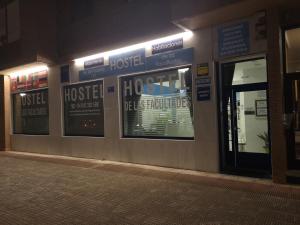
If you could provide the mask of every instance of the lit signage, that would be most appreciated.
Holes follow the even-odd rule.
[[[25,75],[19,74],[21,75],[11,77],[11,91],[14,92],[31,90],[46,87],[48,87],[48,71],[46,70],[42,71],[36,72],[26,75],[25,73]]]
[[[149,71],[166,68],[170,68],[184,65],[188,65],[192,64],[193,60],[193,48],[189,48],[185,49],[180,49],[146,57],[145,56],[145,49],[139,49],[134,51],[112,56],[109,59],[109,65],[102,66],[79,71],[79,81],[90,80],[108,76],[125,74],[129,74],[138,72]]]
[[[129,73],[144,70],[145,64],[145,49],[139,49],[134,51],[113,56],[110,57],[109,60],[110,69],[113,74],[125,73]]]
[[[155,54],[178,49],[183,48],[183,38],[178,39],[174,40],[173,40],[166,42],[153,45],[152,46],[152,54]]]
[[[87,61],[84,62],[84,68],[86,69],[95,67],[104,65],[104,58],[102,57],[100,58],[99,58]]]

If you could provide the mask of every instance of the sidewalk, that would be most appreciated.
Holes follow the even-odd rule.
[[[0,152],[0,224],[132,224],[206,224],[215,225],[224,224],[253,225],[272,224],[285,225],[300,224],[300,186],[274,184],[269,180],[258,179],[191,171],[123,163],[66,157],[12,152]]]

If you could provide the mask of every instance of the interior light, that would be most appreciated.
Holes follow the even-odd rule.
[[[26,93],[20,93],[21,98],[22,97],[26,96]]]
[[[193,36],[193,32],[191,31],[186,31],[184,32],[157,39],[129,46],[113,50],[92,55],[80,58],[74,60],[76,66],[81,66],[83,65],[85,61],[87,61],[103,57],[109,57],[109,56],[121,54],[127,52],[136,50],[142,48],[150,48],[152,45],[161,43],[181,38],[183,38],[183,40],[187,40]]]
[[[183,69],[178,69],[179,74],[180,73],[184,73],[188,71],[190,69],[188,68],[181,68]]]
[[[34,73],[43,71],[48,70],[48,67],[45,65],[42,65],[38,66],[34,66],[26,68],[20,70],[14,71],[8,74],[12,77],[23,75],[28,75]]]

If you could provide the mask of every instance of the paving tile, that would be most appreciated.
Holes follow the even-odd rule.
[[[50,225],[107,225],[215,225],[300,225],[300,200],[282,192],[277,196],[267,191],[257,192],[250,190],[243,190],[243,186],[233,182],[226,182],[223,187],[221,182],[210,178],[202,180],[191,176],[182,179],[183,175],[176,175],[159,171],[142,171],[137,168],[127,169],[123,167],[113,165],[97,166],[83,162],[78,164],[65,160],[59,163],[54,160],[49,161],[20,157],[16,158],[0,155],[0,225],[33,225],[37,224]]]

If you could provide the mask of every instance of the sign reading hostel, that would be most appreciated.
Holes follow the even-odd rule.
[[[110,70],[112,75],[123,74],[125,74],[137,72],[145,70],[145,49],[143,48],[144,49],[140,49],[126,53],[109,57],[109,62]]]
[[[103,80],[99,81],[96,81],[77,84],[69,85],[64,87],[64,113],[65,135],[68,136],[104,136],[104,123],[103,100]]]
[[[248,53],[250,48],[250,37],[249,24],[248,22],[245,22],[237,24],[218,28],[218,34],[219,56],[221,57],[232,56],[236,56]]]
[[[44,89],[40,90],[32,91],[20,94],[13,94],[14,126],[14,133],[33,134],[48,134],[49,121],[48,114],[49,116],[48,101],[48,89]]]
[[[110,56],[108,65],[104,65],[79,71],[79,79],[80,81],[96,79],[101,78],[106,76],[110,76],[135,73],[140,72],[144,72],[152,70],[160,69],[192,64],[193,60],[193,48],[188,48],[186,49],[178,49],[173,51],[169,51],[161,53],[147,57],[145,57],[145,49],[140,49],[126,53],[118,55]]]

